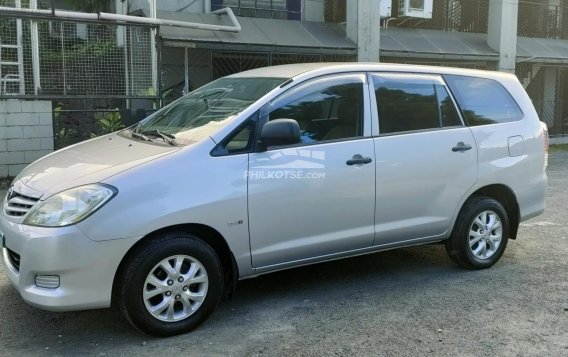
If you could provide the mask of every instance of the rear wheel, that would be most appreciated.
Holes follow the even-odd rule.
[[[216,307],[222,294],[223,281],[222,266],[218,256],[213,249],[199,238],[183,232],[168,232],[144,243],[133,252],[126,263],[117,289],[119,293],[117,297],[120,308],[127,320],[137,328],[145,333],[161,336],[169,336],[189,332],[201,324]]]
[[[491,198],[482,196],[478,196],[468,199],[459,214],[451,236],[445,243],[447,252],[452,260],[462,267],[470,269],[482,269],[491,267],[499,260],[503,253],[508,242],[509,228],[508,216],[503,206],[497,201]]]

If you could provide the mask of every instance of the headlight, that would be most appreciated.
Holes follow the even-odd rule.
[[[118,191],[112,186],[97,184],[92,184],[67,190],[54,195],[42,202],[30,212],[24,221],[24,224],[48,227],[58,227],[65,226],[77,223],[87,217],[111,199]]]

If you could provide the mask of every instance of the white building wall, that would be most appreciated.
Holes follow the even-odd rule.
[[[10,99],[11,100],[0,100],[0,178],[5,177],[14,177],[26,166],[32,162],[52,152],[54,148],[52,111],[52,105],[51,101],[30,101]]]

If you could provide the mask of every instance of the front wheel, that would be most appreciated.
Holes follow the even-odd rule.
[[[509,224],[507,212],[499,202],[491,198],[482,196],[478,196],[468,199],[459,214],[452,233],[450,237],[445,243],[446,249],[451,259],[459,265],[468,269],[483,269],[488,268],[495,264],[500,258],[504,251],[508,241],[509,229]]]
[[[119,283],[117,299],[121,310],[128,321],[142,332],[159,336],[169,336],[189,332],[201,324],[217,306],[222,294],[223,280],[222,267],[219,258],[213,249],[199,238],[183,232],[168,232],[145,242],[132,253],[126,263]]]

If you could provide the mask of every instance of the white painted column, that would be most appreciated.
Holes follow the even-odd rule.
[[[156,43],[157,30],[155,28],[151,30],[151,48],[152,70],[152,86],[156,93],[158,93],[158,59]],[[157,17],[157,0],[149,0],[150,8],[150,17],[156,19]]]
[[[346,27],[347,37],[357,43],[358,49],[358,61],[363,62],[378,62],[380,51],[380,2],[376,0],[352,0],[347,2]]]
[[[30,28],[31,36],[31,45],[32,63],[33,79],[34,89],[34,93],[36,96],[41,89],[40,74],[39,44],[38,27],[37,21],[32,19]],[[30,0],[30,9],[37,9],[37,0]]]
[[[24,69],[23,62],[24,64],[23,53],[23,27],[21,18],[17,18],[16,20],[17,42],[16,40],[17,50],[18,73],[19,83],[19,95],[25,95],[25,88]],[[21,0],[15,0],[15,8],[21,8]]]
[[[517,32],[518,0],[490,0],[489,5],[489,12],[488,27],[487,42],[490,47],[499,53],[498,71],[514,73],[516,60]]]

